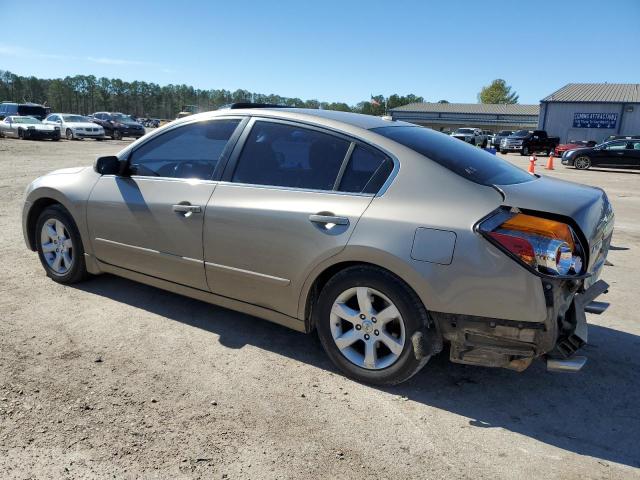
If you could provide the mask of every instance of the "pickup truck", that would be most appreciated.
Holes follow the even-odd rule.
[[[450,136],[464,141],[473,145],[477,145],[482,147],[486,147],[487,143],[487,136],[480,129],[476,128],[457,128]]]
[[[539,152],[543,152],[547,155],[551,154],[558,145],[560,141],[559,137],[549,137],[546,131],[542,130],[519,130],[501,141],[500,148],[500,153],[505,154],[511,152],[517,152],[524,156]]]

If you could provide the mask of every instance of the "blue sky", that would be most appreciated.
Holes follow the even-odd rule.
[[[429,101],[476,102],[479,89],[496,78],[503,78],[520,94],[520,103],[534,103],[568,82],[640,83],[640,0],[472,1],[304,1],[155,1],[137,0],[104,2],[59,0],[18,2],[14,0],[0,0],[0,15],[4,33],[0,39],[0,68],[19,74],[50,78],[81,74],[150,81],[161,84],[182,83],[201,88],[247,89],[256,92],[353,104],[373,94],[414,93]]]

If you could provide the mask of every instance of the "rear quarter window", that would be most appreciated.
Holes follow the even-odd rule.
[[[372,131],[399,143],[411,149],[457,174],[473,182],[486,186],[515,184],[532,181],[535,177],[492,154],[451,137],[424,127],[414,126],[375,127]]]

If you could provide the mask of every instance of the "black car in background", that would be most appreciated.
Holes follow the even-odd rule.
[[[39,120],[43,120],[50,112],[50,108],[34,103],[24,103],[2,102],[0,105],[0,120],[2,120],[6,117],[11,116],[28,116],[36,118]]]
[[[94,122],[102,126],[105,131],[105,135],[117,140],[126,137],[140,138],[146,133],[145,128],[131,117],[122,113],[116,112],[97,112],[89,116]]]
[[[611,167],[634,168],[640,168],[640,139],[625,140],[616,140],[600,144],[593,147],[570,150],[564,153],[561,162],[563,165],[570,166],[583,170],[592,167]]]
[[[494,147],[499,150],[502,139],[507,138],[508,136],[513,134],[513,131],[509,130],[502,130],[498,132],[492,137],[491,144],[491,146]]]

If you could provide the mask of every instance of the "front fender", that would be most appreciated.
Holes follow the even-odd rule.
[[[90,193],[100,176],[90,166],[81,168],[59,170],[43,176],[33,181],[26,189],[22,218],[23,235],[28,248],[34,250],[33,237],[33,225],[42,208],[51,203],[59,203],[68,211],[74,220],[80,233],[86,254],[92,254],[86,217],[86,206]]]

